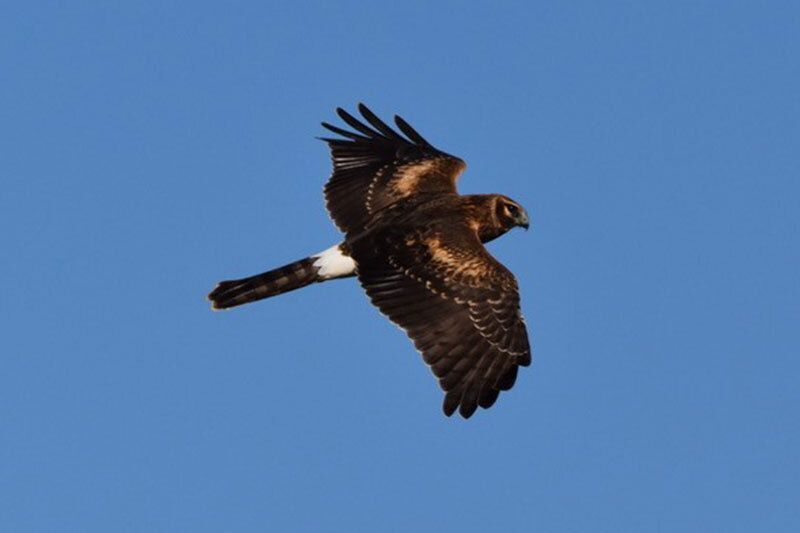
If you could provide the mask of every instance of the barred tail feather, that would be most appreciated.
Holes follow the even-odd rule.
[[[318,275],[320,267],[315,265],[315,257],[309,257],[275,269],[254,276],[236,280],[228,280],[220,282],[208,296],[214,309],[225,309],[260,300],[304,287],[312,283],[326,279]]]

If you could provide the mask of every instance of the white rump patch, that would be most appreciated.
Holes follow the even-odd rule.
[[[318,275],[324,279],[328,279],[352,275],[355,273],[356,264],[352,258],[342,253],[339,245],[335,245],[330,248],[311,257],[316,259],[313,264],[315,267],[319,268]]]

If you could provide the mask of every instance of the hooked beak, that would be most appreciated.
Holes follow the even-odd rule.
[[[530,222],[528,214],[525,210],[520,210],[517,219],[517,225],[523,228],[527,231],[529,228]]]

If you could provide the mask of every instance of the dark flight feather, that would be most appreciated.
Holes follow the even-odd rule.
[[[355,133],[327,123],[322,123],[323,127],[343,137],[339,139],[322,138],[329,144],[334,170],[325,188],[326,203],[332,218],[340,229],[346,232],[362,227],[371,215],[392,204],[419,194],[442,193],[456,194],[455,181],[466,166],[462,160],[436,149],[404,121],[398,122],[398,126],[410,139],[402,137],[362,104],[358,109],[369,125],[365,124],[343,109],[338,108],[337,113],[344,122],[359,133]]]
[[[357,119],[351,115],[345,110],[341,108],[337,108],[337,114],[349,125],[362,133],[366,136],[370,138],[375,138],[378,136],[375,131],[371,129],[367,126],[362,123]]]
[[[416,216],[407,217],[402,224],[387,222],[384,230],[379,230],[352,242],[352,254],[358,266],[357,274],[371,301],[389,318],[407,332],[446,392],[443,410],[448,416],[457,410],[464,418],[470,417],[478,407],[488,407],[494,404],[501,390],[507,390],[514,382],[517,367],[530,364],[530,351],[524,322],[519,312],[519,298],[515,279],[509,271],[489,255],[475,233],[469,229],[466,221],[446,215],[448,209],[440,203],[417,208]],[[456,206],[462,197],[454,197]]]
[[[358,106],[359,111],[362,115],[369,123],[373,127],[381,133],[385,138],[401,141],[405,140],[393,130],[379,118],[366,106],[362,102]]]
[[[401,131],[413,142],[420,146],[427,147],[431,147],[430,143],[425,139],[411,126],[401,117],[398,115],[394,115],[395,122]]]
[[[521,314],[519,291],[513,274],[487,252],[484,244],[518,225],[528,228],[527,215],[519,205],[500,195],[460,196],[455,184],[467,165],[461,159],[437,149],[400,116],[393,116],[399,133],[363,104],[357,105],[363,121],[340,107],[335,112],[352,131],[323,121],[322,126],[339,138],[323,138],[330,148],[334,170],[324,189],[327,208],[335,224],[347,235],[337,248],[255,276],[221,282],[209,295],[214,308],[223,309],[269,297],[332,278],[357,275],[371,302],[386,316],[405,331],[444,390],[443,412],[449,417],[457,411],[467,419],[479,408],[490,408],[501,393],[515,384],[519,367],[531,364],[531,352],[525,323]]]

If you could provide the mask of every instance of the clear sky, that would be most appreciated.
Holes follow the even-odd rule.
[[[406,3],[309,3],[5,2],[0,9],[0,245],[2,356],[0,360],[0,530],[5,532],[496,531],[800,531],[800,313],[798,271],[800,264],[800,10],[794,2],[617,2]],[[224,313],[212,313],[203,297],[217,280],[253,274],[324,249],[340,238],[324,210],[321,193],[330,166],[319,120],[334,121],[336,105],[352,108],[362,100],[382,116],[400,113],[435,145],[468,161],[461,192],[501,192],[524,204],[534,219],[532,232],[512,231],[489,249],[517,275],[534,348],[534,362],[494,407],[466,421],[441,414],[442,393],[406,337],[376,312],[353,279],[321,285]]]

